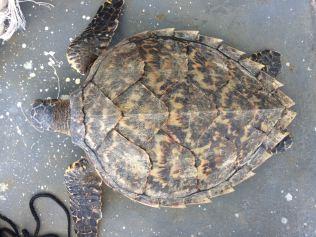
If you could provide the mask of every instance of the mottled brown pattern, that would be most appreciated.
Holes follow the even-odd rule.
[[[145,62],[145,73],[143,77],[142,83],[157,95],[160,96],[164,94],[166,90],[177,83],[185,80],[187,75],[187,64],[188,64],[186,44],[169,39],[170,40],[154,39],[147,39],[143,41],[138,43],[140,52],[142,57]]]
[[[112,100],[116,98],[121,94],[130,86],[138,81],[142,77],[144,69],[144,63],[140,57],[138,49],[134,43],[130,43],[117,48],[109,52],[100,65],[94,77],[93,82],[101,89],[104,94]]]
[[[137,83],[131,87],[114,101],[120,108],[123,113],[124,113],[124,117],[118,125],[117,130],[128,139],[138,145],[143,146],[150,138],[154,136],[156,132],[160,129],[161,125],[165,122],[168,117],[168,110],[164,103],[158,99],[155,95],[144,86],[140,83]]]
[[[141,147],[145,146],[148,141],[160,130],[161,126],[165,123],[169,116],[168,111],[164,113],[142,114],[133,114],[127,115],[118,123],[117,130],[123,135],[131,141]]]
[[[85,116],[84,120],[85,126],[85,140],[89,147],[95,149],[99,146],[106,136],[108,132],[116,126],[121,117],[121,111],[114,105],[112,101],[102,94],[99,88],[94,85],[93,83],[89,83],[84,89],[84,94],[83,109]]]
[[[168,112],[166,105],[162,101],[157,98],[155,94],[154,94],[143,85],[139,82],[132,86],[116,99],[115,98],[114,102],[121,110],[124,114],[124,116],[132,115],[145,114],[153,116],[157,114],[164,114]]]
[[[215,99],[211,96],[207,96],[193,85],[189,85],[183,82],[176,85],[169,89],[161,98],[168,107],[170,114],[168,121],[164,124],[163,130],[167,132],[175,141],[189,148],[194,148],[201,135],[211,124],[213,120],[217,115],[217,110],[214,103]]]
[[[293,101],[280,91],[281,83],[258,70],[263,66],[248,59],[242,59],[243,53],[214,38],[199,35],[195,32],[181,32],[169,29],[159,31],[142,33],[125,40],[120,46],[102,56],[102,62],[98,62],[99,69],[92,70],[97,74],[86,84],[94,82],[122,113],[122,117],[115,128],[111,130],[96,152],[79,143],[88,152],[105,182],[128,197],[148,206],[160,206],[183,207],[190,204],[210,202],[213,197],[234,191],[233,187],[255,174],[251,171],[273,155],[270,151],[287,135],[286,129],[295,117],[295,113],[287,109],[293,105]],[[85,129],[80,126],[83,115],[74,110],[72,132],[79,139]],[[72,102],[77,110],[90,95],[83,93],[83,103],[78,95],[79,102]],[[88,137],[90,133],[86,130],[86,142]],[[192,42],[193,37],[197,38],[196,42]],[[89,118],[90,112],[84,111]],[[91,126],[91,131],[98,129]]]
[[[77,236],[86,236],[97,237],[98,229],[98,223],[102,216],[102,209],[101,211],[102,204],[101,200],[102,186],[101,188],[102,182],[101,177],[95,172],[95,168],[89,163],[87,159],[80,159],[80,160],[72,164],[66,171],[64,176],[65,180],[66,187],[69,194],[70,204],[70,209],[73,219],[75,232]]]
[[[286,130],[288,126],[292,123],[295,118],[297,114],[296,112],[289,110],[284,110],[284,111],[281,118],[278,122],[276,126],[278,128],[281,130]]]
[[[113,35],[118,26],[119,21],[118,20],[125,0],[117,0],[114,4],[106,1],[99,9],[97,13],[91,22],[85,30],[77,37],[72,41],[68,48],[67,53],[67,57],[68,61],[72,66],[75,70],[82,74],[84,74],[88,72],[91,66],[101,53],[103,51],[105,51],[110,43]]]
[[[188,49],[188,66],[189,70],[188,75],[188,81],[203,90],[205,94],[210,95],[216,92],[220,88],[226,85],[230,77],[230,72],[227,66],[227,58],[217,51],[207,46],[201,44],[195,43],[190,43]]]
[[[145,149],[151,158],[152,164],[152,169],[148,178],[148,183],[146,189],[145,194],[152,197],[160,198],[179,197],[183,197],[197,191],[197,171],[195,167],[195,158],[191,151],[173,141],[173,139],[163,132],[159,132],[154,138],[147,143]]]
[[[144,193],[148,176],[151,168],[151,164],[147,153],[143,150],[129,141],[117,132],[112,130],[105,139],[101,146],[96,152],[102,161],[104,171],[110,175],[114,182],[122,188],[128,191],[133,193],[140,194]]]
[[[225,137],[226,130],[226,124],[224,120],[223,122],[219,119],[217,119],[216,122],[213,122],[211,127],[202,135],[198,141],[197,147],[192,150],[196,154],[197,160],[196,164],[198,171],[199,189],[204,190],[209,189],[217,185],[226,179],[234,170],[235,166],[237,162],[237,150],[234,144]],[[218,131],[218,128],[221,124],[224,128],[222,131]]]

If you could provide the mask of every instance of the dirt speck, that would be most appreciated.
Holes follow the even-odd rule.
[[[158,14],[160,15],[156,15],[155,17],[158,21],[162,21],[166,19],[166,18],[165,14]]]

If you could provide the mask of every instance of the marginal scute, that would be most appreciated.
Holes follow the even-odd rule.
[[[279,88],[283,86],[283,84],[265,72],[261,71],[258,75],[257,77],[260,81],[265,89],[266,90],[270,92],[274,91]]]
[[[164,29],[152,31],[153,34],[157,36],[163,36],[170,37],[174,36],[175,28],[167,28],[165,29]]]
[[[252,170],[250,166],[245,165],[234,174],[229,180],[229,182],[233,185],[231,186],[236,186],[246,180],[254,176],[256,174],[250,170]]]
[[[264,147],[265,146],[267,150],[271,150],[277,146],[283,139],[289,135],[289,132],[286,131],[284,132],[277,129],[275,129],[271,131],[266,140],[264,143]]]
[[[133,198],[129,197],[133,200],[142,204],[150,207],[159,208],[160,206],[159,198],[155,198],[144,195],[138,195]]]
[[[252,75],[257,76],[260,71],[261,73],[261,71],[265,66],[262,64],[258,63],[254,61],[249,58],[245,58],[247,59],[240,60],[239,62],[245,69],[249,71]]]
[[[264,145],[260,145],[262,146],[259,146],[257,150],[256,150],[254,154],[253,153],[247,164],[249,166],[254,170],[255,169],[258,167],[271,157],[272,157],[273,154],[269,151],[267,151]]]
[[[239,61],[244,54],[245,56],[245,53],[224,43],[223,43],[219,46],[218,50],[224,54],[228,57],[236,61]]]
[[[200,34],[198,42],[199,40],[199,42],[215,49],[216,49],[222,44],[223,40],[221,39],[216,38],[202,35],[201,36]]]
[[[168,207],[172,206],[174,208],[184,208],[186,207],[185,200],[186,199],[180,198],[168,198],[164,199],[160,199],[160,206],[164,207]]]
[[[295,104],[295,102],[288,96],[282,91],[280,90],[276,90],[273,94],[277,99],[278,100],[279,100],[284,107],[289,108],[293,107]]]
[[[121,94],[130,86],[140,80],[144,72],[144,63],[140,56],[137,46],[133,43],[122,45],[122,46],[111,51],[104,59],[99,68],[94,76],[93,81],[101,90],[106,96],[113,100]]]
[[[144,32],[139,33],[132,36],[128,38],[129,43],[130,42],[134,42],[132,43],[139,41],[141,41],[148,38],[152,37],[154,34],[152,32],[148,31],[144,31]]]
[[[109,131],[113,129],[121,118],[121,113],[117,107],[113,103],[110,99],[103,95],[99,88],[92,83],[90,83],[84,88],[83,95],[83,110],[85,115],[84,119],[85,129],[85,140],[90,148],[95,149],[99,146],[106,136]]]
[[[183,39],[191,41],[195,41],[198,40],[199,36],[199,31],[193,31],[184,30],[180,31],[175,31],[175,35],[174,35],[176,38]]]
[[[225,181],[223,182],[217,186],[208,190],[209,196],[212,198],[219,196],[224,195],[231,193],[235,191],[230,182],[229,181]]]
[[[281,118],[276,126],[278,128],[281,130],[285,130],[292,122],[295,118],[297,114],[296,112],[289,110],[285,110],[282,116],[282,118]]]
[[[189,196],[185,198],[185,204],[188,205],[203,204],[207,203],[211,203],[212,201],[211,197],[209,196],[209,192],[207,191],[201,191],[193,195]]]
[[[141,194],[145,191],[147,180],[151,167],[151,163],[148,154],[143,150],[129,141],[113,129],[108,135],[103,142],[100,147],[96,152],[101,160],[104,171],[108,174],[119,187],[132,193]]]

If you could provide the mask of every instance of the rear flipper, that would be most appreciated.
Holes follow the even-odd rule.
[[[291,148],[293,144],[293,137],[290,135],[289,135],[285,137],[276,147],[272,149],[272,152],[275,154],[286,151],[287,150]]]
[[[96,59],[101,53],[102,51],[106,50],[118,25],[119,21],[118,20],[125,0],[108,0],[100,7],[97,13],[92,21],[84,31],[83,33],[73,40],[69,47],[67,51],[67,57],[68,61],[75,70],[82,74],[84,74],[88,72],[91,66]]]
[[[265,50],[261,51],[251,55],[251,59],[254,61],[262,64],[266,67],[262,70],[268,73],[269,75],[274,77],[278,76],[280,72],[282,67],[281,62],[281,56],[278,52],[270,50]]]
[[[98,236],[98,230],[97,226],[99,221],[102,217],[101,206],[102,206],[101,199],[101,186],[102,182],[101,179],[94,169],[89,163],[87,159],[82,159],[72,164],[66,171],[65,176],[65,181],[66,187],[68,191],[70,199],[70,209],[72,217],[74,222],[75,228],[75,232],[78,237],[94,237]]]

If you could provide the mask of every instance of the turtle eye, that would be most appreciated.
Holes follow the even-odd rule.
[[[41,131],[46,130],[50,130],[53,118],[53,105],[52,107],[51,103],[46,103],[46,101],[38,99],[34,101],[31,111],[31,117],[32,123],[35,127]]]

